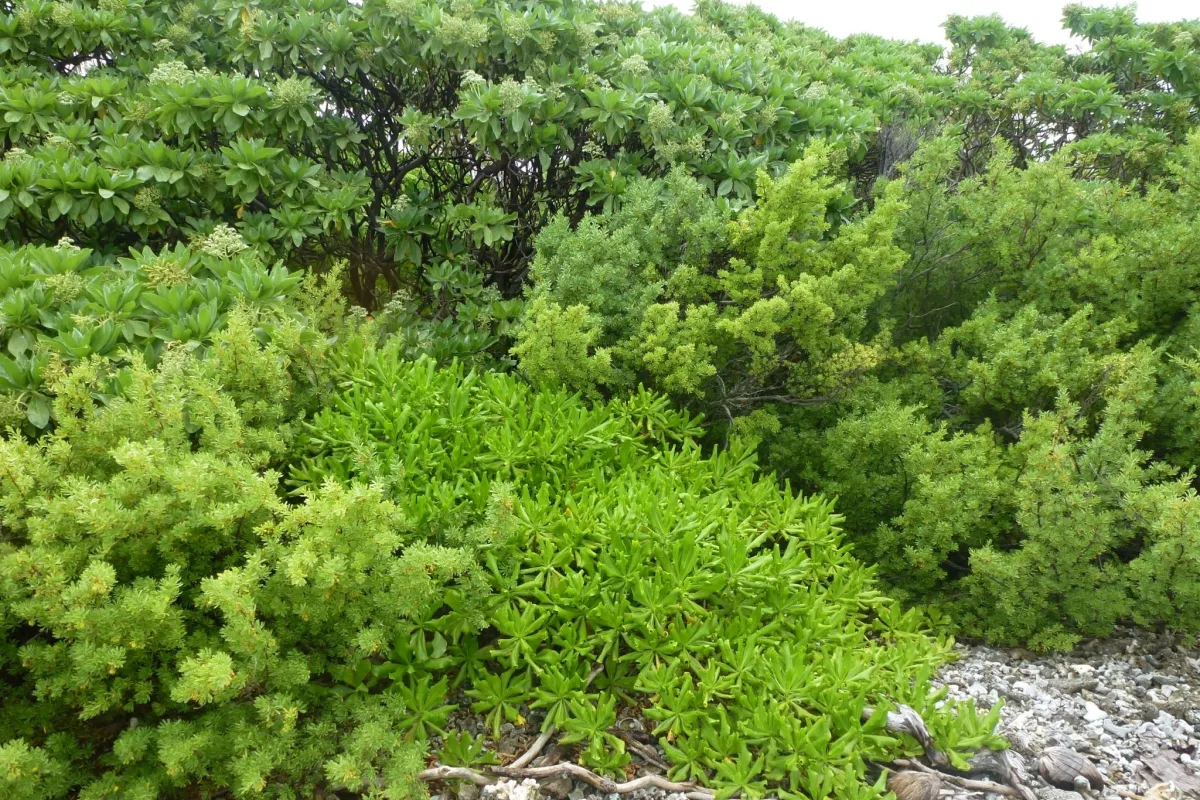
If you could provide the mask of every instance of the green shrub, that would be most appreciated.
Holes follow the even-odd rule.
[[[838,497],[859,553],[880,565],[882,575],[910,602],[938,603],[950,610],[966,632],[992,641],[1067,648],[1082,636],[1105,635],[1120,621],[1192,631],[1200,628],[1200,540],[1196,540],[1195,445],[1197,382],[1193,363],[1200,268],[1194,244],[1197,201],[1193,165],[1200,142],[1194,135],[1164,162],[1169,178],[1133,194],[1113,182],[1076,180],[1065,156],[1021,170],[997,157],[983,176],[952,185],[958,140],[936,141],[919,154],[906,174],[908,205],[897,236],[911,257],[874,313],[896,332],[895,345],[876,372],[841,403],[818,412],[792,413],[769,458],[777,468]]]
[[[281,501],[276,468],[298,430],[309,390],[296,376],[323,365],[323,344],[290,322],[275,328],[271,343],[261,345],[248,311],[238,311],[213,338],[205,357],[172,349],[154,371],[136,360],[128,367],[121,393],[98,405],[93,396],[106,385],[109,366],[101,357],[86,358],[53,382],[55,430],[32,443],[11,432],[0,443],[0,499],[7,535],[0,546],[1,670],[5,680],[0,789],[7,796],[153,798],[229,789],[238,796],[307,797],[321,787],[388,779],[390,797],[410,794],[423,749],[390,733],[403,724],[406,707],[394,696],[340,695],[328,685],[331,671],[370,650],[364,630],[388,639],[411,633],[414,623],[443,601],[434,584],[458,584],[469,598],[480,580],[463,575],[476,564],[466,547],[435,547],[377,487],[331,485],[311,490],[302,504]]]
[[[317,486],[330,478],[380,487],[436,546],[468,544],[483,551],[488,597],[480,607],[450,589],[444,609],[429,615],[401,642],[369,627],[359,637],[365,659],[341,678],[350,687],[411,695],[435,690],[438,703],[447,689],[420,683],[421,665],[445,670],[448,679],[462,684],[494,734],[504,721],[521,722],[525,706],[543,712],[543,728],[557,727],[591,767],[615,773],[630,760],[624,743],[610,731],[620,707],[640,707],[669,754],[673,774],[753,797],[770,790],[788,796],[872,796],[880,790],[861,784],[867,759],[886,760],[913,747],[880,727],[883,718],[861,721],[863,707],[907,702],[934,721],[942,745],[954,751],[990,743],[991,719],[976,718],[973,708],[937,707],[927,679],[947,655],[946,642],[922,634],[919,614],[902,611],[874,587],[869,571],[846,554],[828,501],[794,496],[757,475],[753,451],[738,445],[706,457],[692,439],[696,423],[645,392],[590,408],[563,393],[535,391],[508,376],[436,369],[431,362],[399,362],[384,352],[363,352],[344,366],[335,379],[344,389],[307,426],[301,444],[310,453],[291,474],[297,487]],[[479,635],[471,623],[480,612],[488,628]]]
[[[34,429],[45,429],[52,419],[50,383],[53,377],[92,357],[102,357],[116,367],[142,360],[153,365],[170,349],[204,350],[214,334],[223,327],[231,308],[245,308],[263,316],[260,325],[294,313],[284,301],[298,288],[302,277],[278,265],[268,268],[234,231],[223,227],[192,244],[153,252],[148,248],[120,259],[103,258],[64,239],[54,246],[0,247],[0,340],[7,354],[0,354],[0,390],[5,391],[9,425],[21,414]],[[99,393],[106,398],[119,390],[120,375],[113,375],[113,384]]]
[[[993,718],[937,701],[927,681],[949,645],[922,632],[920,617],[884,598],[842,545],[829,504],[819,498],[797,498],[756,477],[753,454],[736,448],[707,458],[692,440],[696,424],[651,394],[592,408],[563,393],[538,393],[510,377],[400,360],[357,339],[331,363],[323,341],[284,321],[263,345],[249,311],[242,310],[212,340],[205,355],[170,349],[155,370],[135,359],[118,394],[95,402],[112,366],[99,355],[84,359],[52,382],[55,428],[33,443],[12,432],[0,443],[0,506],[8,536],[0,546],[1,670],[8,688],[1,717],[0,790],[18,797],[179,797],[225,790],[239,797],[308,797],[327,790],[369,791],[396,798],[419,795],[426,742],[438,734],[447,761],[486,761],[485,743],[446,730],[452,688],[461,688],[492,731],[534,708],[597,770],[617,771],[629,760],[624,743],[609,731],[618,709],[641,705],[672,758],[673,773],[757,797],[770,785],[789,795],[870,797],[882,790],[862,783],[866,760],[914,752],[916,742],[882,731],[882,714],[863,722],[863,707],[908,703],[925,715],[943,747],[955,754],[991,741]],[[310,368],[341,387],[308,422]],[[296,498],[281,499],[279,466],[298,457],[288,479]]]
[[[527,375],[538,385],[564,385],[593,394],[599,387],[626,392],[641,382],[672,394],[722,423],[772,405],[781,398],[812,403],[842,393],[881,357],[876,343],[864,343],[868,309],[880,298],[905,256],[891,241],[901,205],[894,190],[867,214],[850,219],[855,202],[848,185],[836,177],[844,158],[823,145],[815,145],[777,181],[759,175],[760,202],[731,221],[727,204],[708,198],[699,184],[678,173],[664,181],[640,183],[630,190],[627,206],[621,212],[583,221],[574,231],[561,219],[545,228],[531,270],[535,281],[514,351]]]

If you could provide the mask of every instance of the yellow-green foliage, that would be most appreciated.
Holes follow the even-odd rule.
[[[798,473],[840,498],[856,545],[910,601],[937,602],[952,610],[965,630],[995,641],[1066,647],[1083,635],[1104,635],[1119,621],[1200,629],[1200,506],[1195,493],[1196,430],[1195,322],[1200,294],[1200,265],[1194,245],[1197,198],[1191,166],[1200,151],[1195,135],[1165,162],[1169,177],[1139,193],[1114,182],[1073,177],[1070,154],[1021,170],[997,156],[985,175],[952,184],[960,142],[952,138],[932,141],[905,172],[907,206],[898,237],[911,257],[875,313],[898,334],[886,363],[839,406],[794,415],[771,458],[779,468]]]
[[[700,185],[678,172],[662,183],[643,182],[633,187],[621,212],[586,220],[573,231],[560,218],[542,233],[532,271],[535,283],[514,352],[535,384],[559,383],[587,392],[628,389],[641,381],[674,394],[693,407],[719,417],[745,413],[785,397],[807,402],[842,392],[855,376],[877,364],[881,353],[875,342],[863,342],[869,309],[882,295],[905,256],[891,241],[902,205],[894,189],[867,216],[848,217],[853,201],[844,183],[834,177],[840,164],[835,150],[816,144],[777,181],[759,175],[760,202],[726,225],[728,206],[705,196]]]
[[[419,795],[426,740],[443,733],[446,760],[484,758],[484,745],[446,732],[450,686],[461,687],[494,731],[529,707],[541,710],[594,769],[617,771],[629,760],[623,742],[609,733],[618,703],[639,698],[670,756],[674,773],[752,795],[875,798],[883,789],[863,783],[866,761],[913,753],[913,741],[884,732],[882,714],[863,722],[863,708],[909,703],[928,718],[942,747],[955,755],[991,741],[995,716],[937,702],[927,680],[948,654],[948,642],[924,634],[920,614],[901,612],[843,547],[829,502],[796,496],[757,476],[753,453],[741,447],[706,457],[692,439],[698,428],[661,397],[646,394],[592,407],[562,392],[537,392],[515,378],[396,358],[400,343],[378,351],[353,338],[332,362],[321,341],[284,324],[263,345],[244,310],[215,336],[205,356],[173,350],[156,369],[130,364],[122,392],[98,406],[92,393],[112,367],[100,357],[85,360],[53,384],[55,429],[32,443],[11,430],[0,444],[0,509],[8,535],[0,548],[5,704],[0,716],[0,788],[13,797],[186,797],[202,789],[249,797],[304,797],[334,789],[398,798]],[[303,362],[341,386],[306,423],[309,386],[293,377]],[[283,457],[293,498],[281,494]]]

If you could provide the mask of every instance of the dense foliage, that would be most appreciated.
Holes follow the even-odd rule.
[[[1138,25],[1130,9],[1066,8],[1064,22],[1088,48],[1047,47],[994,18],[948,20],[949,49],[859,35],[843,41],[755,10],[702,0],[692,15],[613,2],[506,0],[29,1],[0,7],[0,464],[0,794],[17,798],[421,796],[428,759],[469,766],[495,762],[505,722],[555,731],[570,758],[610,776],[633,768],[617,720],[642,715],[679,777],[740,797],[875,798],[885,790],[868,765],[920,750],[863,709],[911,705],[952,759],[989,744],[997,713],[942,702],[929,680],[950,649],[925,623],[950,617],[969,636],[1042,648],[1066,647],[1122,622],[1200,630],[1200,226],[1200,23]],[[459,730],[457,709],[484,717],[486,736]]]
[[[560,219],[542,232],[531,272],[535,280],[513,352],[536,385],[564,384],[591,395],[653,385],[709,416],[716,442],[737,434],[761,440],[770,465],[802,484],[837,495],[859,549],[909,599],[945,603],[967,630],[997,641],[1064,647],[1080,634],[1104,634],[1119,620],[1200,628],[1200,505],[1193,488],[1199,387],[1195,360],[1200,263],[1195,259],[1199,136],[1181,145],[1163,162],[1164,177],[1133,193],[1114,179],[1077,179],[1078,148],[1022,170],[1002,144],[980,176],[960,176],[961,136],[930,139],[901,170],[901,179],[879,183],[870,210],[849,211],[853,196],[824,147],[814,146],[778,182],[761,175],[759,201],[735,217],[682,174],[632,187],[623,210],[570,227]]]
[[[0,383],[10,410],[22,413],[32,427],[43,430],[51,422],[49,386],[57,376],[96,355],[120,365],[137,359],[153,365],[172,347],[203,348],[224,323],[231,308],[282,310],[281,302],[298,288],[302,277],[279,266],[268,269],[229,227],[218,227],[213,233],[196,241],[193,248],[181,246],[155,253],[147,248],[111,262],[63,240],[54,246],[29,246],[0,252],[0,310],[5,324],[0,336],[8,355],[0,355]],[[115,384],[102,394],[107,397],[119,389]]]

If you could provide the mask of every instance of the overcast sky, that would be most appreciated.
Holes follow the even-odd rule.
[[[755,5],[779,17],[797,20],[839,37],[857,33],[872,33],[890,38],[944,43],[944,36],[940,26],[951,13],[971,16],[999,13],[1010,24],[1028,29],[1037,40],[1047,43],[1071,44],[1070,37],[1061,24],[1061,9],[1068,3],[1063,0],[758,0]],[[1143,0],[1137,3],[1138,19],[1145,22],[1173,21],[1200,18],[1200,0]],[[643,0],[643,7],[648,8],[670,4],[687,11],[691,6],[691,0]],[[1094,0],[1084,4],[1089,6],[1128,4]]]

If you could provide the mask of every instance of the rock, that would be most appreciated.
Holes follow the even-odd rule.
[[[531,779],[525,779],[519,784],[513,780],[505,780],[483,787],[482,792],[482,800],[537,800],[540,796],[540,788],[537,782]]]
[[[559,775],[542,781],[540,785],[543,792],[547,795],[562,800],[569,796],[574,786],[573,780],[567,775]]]
[[[1161,687],[1162,686],[1175,685],[1179,682],[1177,677],[1156,673],[1152,675],[1151,679],[1154,684]]]
[[[1106,720],[1103,723],[1103,728],[1106,732],[1119,739],[1125,739],[1136,730],[1134,726],[1120,726]]]
[[[1012,684],[1012,691],[1017,697],[1032,698],[1037,697],[1037,690],[1029,681],[1019,680]]]
[[[1080,679],[1054,680],[1049,681],[1048,685],[1064,693],[1077,693],[1084,690],[1094,690],[1098,687],[1099,681],[1093,678],[1082,678]]]
[[[1084,800],[1078,792],[1059,789],[1055,787],[1044,787],[1038,789],[1036,793],[1040,800]]]
[[[1105,719],[1109,716],[1108,713],[1101,709],[1094,702],[1086,701],[1085,704],[1086,712],[1084,716],[1085,721],[1090,722],[1097,722]]]
[[[1143,796],[1143,800],[1180,800],[1182,793],[1170,782],[1156,784],[1146,791]]]
[[[459,800],[477,800],[480,795],[480,787],[475,784],[468,781],[461,781],[455,796]]]

